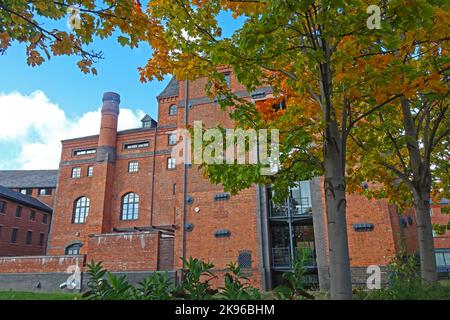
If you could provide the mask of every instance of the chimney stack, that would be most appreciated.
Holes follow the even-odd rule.
[[[101,111],[101,122],[97,153],[97,161],[100,162],[108,161],[109,162],[115,162],[116,154],[116,144],[118,120],[119,112],[120,99],[120,95],[116,93],[112,92],[105,92],[102,99],[103,103]]]

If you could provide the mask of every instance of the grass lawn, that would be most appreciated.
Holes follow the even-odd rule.
[[[50,293],[28,292],[4,291],[0,291],[0,300],[80,300],[80,294],[62,293]]]

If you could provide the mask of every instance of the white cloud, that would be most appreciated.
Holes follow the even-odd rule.
[[[3,164],[4,169],[12,169],[16,168],[27,169],[53,169],[58,167],[61,149],[61,140],[65,139],[97,134],[100,126],[100,108],[94,111],[87,112],[75,119],[70,119],[61,107],[50,101],[43,91],[36,91],[27,96],[18,92],[6,93],[0,92],[0,144],[5,145],[12,143],[21,148],[15,160],[11,160],[11,166],[5,165],[6,160],[2,158],[2,153],[0,149],[0,160]],[[118,126],[120,130],[140,127],[140,120],[145,114],[142,110],[135,111],[121,107]]]

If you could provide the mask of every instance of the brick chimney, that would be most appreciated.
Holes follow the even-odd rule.
[[[119,112],[120,99],[120,95],[116,93],[112,92],[105,92],[102,99],[103,103],[101,111],[101,122],[100,129],[97,152],[97,162],[115,162],[116,156],[116,144],[118,120]]]
[[[120,98],[119,94],[112,92],[106,92],[103,96],[103,103],[101,111],[101,122],[97,148],[96,157],[96,161],[92,178],[91,201],[91,206],[88,218],[84,227],[84,235],[82,253],[88,253],[89,234],[94,234],[107,233],[112,231],[112,210],[111,206],[113,198],[113,184],[116,156],[117,132]]]

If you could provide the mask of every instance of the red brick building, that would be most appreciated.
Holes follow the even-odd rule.
[[[35,198],[53,208],[56,191],[58,176],[58,170],[0,170],[0,185],[1,185],[10,189]]]
[[[309,268],[312,282],[318,282],[322,288],[327,288],[329,279],[327,236],[324,196],[321,178],[300,182],[290,190],[290,196],[283,206],[271,203],[272,193],[269,186],[254,186],[232,197],[219,185],[212,185],[204,178],[195,165],[178,165],[172,155],[172,150],[178,142],[174,130],[190,125],[200,119],[207,128],[220,124],[227,129],[233,127],[233,123],[215,100],[211,100],[204,92],[205,78],[188,83],[172,79],[158,98],[158,123],[146,115],[140,128],[117,132],[117,120],[120,115],[120,95],[110,92],[104,94],[100,129],[98,135],[62,141],[62,150],[50,237],[47,253],[49,257],[49,268],[54,269],[54,259],[60,256],[86,257],[77,261],[102,261],[109,270],[133,275],[138,273],[162,270],[179,270],[182,266],[181,257],[195,257],[214,262],[217,273],[223,271],[229,262],[237,262],[249,276],[253,283],[265,289],[270,289],[281,281],[281,274],[290,268],[297,248],[308,248],[310,253]],[[347,227],[353,280],[355,284],[365,284],[368,265],[378,265],[383,269],[391,258],[405,246],[410,253],[417,251],[416,226],[413,211],[400,217],[395,207],[388,204],[386,200],[368,200],[360,195],[347,195]],[[272,96],[272,88],[264,87],[249,93],[237,82],[233,74],[224,70],[228,83],[237,96],[255,101]],[[8,272],[8,261],[2,265],[0,260],[0,272]],[[35,266],[27,272],[37,272]]]
[[[52,208],[40,201],[34,198],[12,190],[0,185],[0,256],[25,256],[44,255],[46,251],[49,228],[51,220]]]

